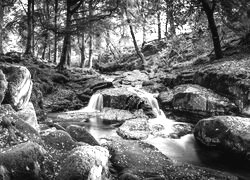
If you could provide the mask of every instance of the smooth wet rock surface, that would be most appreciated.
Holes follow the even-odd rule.
[[[244,158],[249,160],[250,148],[250,118],[245,118],[233,116],[216,116],[210,118],[204,119],[198,122],[198,123],[195,127],[194,132],[195,138],[200,142],[206,146],[211,147],[215,147],[223,149],[225,152],[229,152],[234,154],[238,154],[239,158]]]

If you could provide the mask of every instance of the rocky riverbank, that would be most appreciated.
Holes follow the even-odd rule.
[[[159,77],[157,73],[142,71],[121,72],[113,74],[111,79],[95,72],[85,72],[79,69],[74,69],[57,72],[52,65],[48,66],[40,62],[32,62],[28,59],[24,59],[17,64],[1,63],[0,68],[0,95],[1,99],[0,116],[0,175],[5,179],[98,179],[240,179],[236,176],[222,172],[175,161],[166,156],[151,144],[145,143],[148,138],[178,139],[193,132],[197,142],[208,148],[219,149],[234,156],[243,161],[249,161],[250,142],[249,144],[250,131],[249,127],[250,119],[242,116],[248,116],[249,95],[248,78],[249,71],[247,59],[236,61],[220,62],[203,66],[175,69]],[[113,137],[103,137],[103,139],[96,139],[89,132],[87,126],[93,117],[99,117],[104,124],[110,124],[117,134]],[[102,98],[102,104],[98,107],[100,111],[92,113],[79,109],[86,106],[93,94],[100,94]],[[58,114],[48,118],[47,113],[57,112]],[[149,94],[138,88],[139,86],[153,93]],[[13,57],[7,57],[9,61]],[[156,98],[160,102],[159,106]]]

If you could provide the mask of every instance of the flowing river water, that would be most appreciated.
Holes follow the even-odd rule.
[[[184,163],[189,163],[195,165],[214,169],[228,172],[238,176],[242,179],[249,180],[250,178],[250,162],[243,162],[232,156],[226,154],[218,150],[210,149],[201,145],[197,143],[192,133],[184,136],[179,139],[164,138],[158,137],[150,137],[144,141],[155,146],[164,154],[177,162]],[[104,124],[101,116],[96,113],[102,111],[103,107],[103,99],[101,94],[94,94],[91,98],[87,107],[76,111],[72,111],[66,112],[69,114],[86,113],[93,114],[89,118],[87,122],[76,121],[68,122],[71,124],[75,124],[83,126],[99,141],[103,138],[113,136],[117,136],[116,132],[116,128],[114,125],[110,125]],[[146,92],[136,88],[128,88],[129,91],[133,92],[142,97],[147,98],[157,118],[149,120],[152,122],[163,124],[166,129],[175,123],[174,121],[166,118],[164,112],[160,109],[157,101],[152,94]],[[55,114],[48,115],[53,119],[56,115]]]

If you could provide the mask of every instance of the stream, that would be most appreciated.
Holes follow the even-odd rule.
[[[179,139],[175,139],[156,137],[150,137],[143,141],[153,145],[156,147],[164,154],[168,157],[177,162],[184,163],[189,163],[194,165],[213,169],[228,172],[237,176],[244,180],[250,179],[250,163],[240,161],[230,155],[226,155],[225,153],[218,150],[210,149],[201,145],[197,143],[192,133],[187,135],[183,136]],[[91,135],[95,137],[99,141],[104,137],[118,136],[116,133],[116,126],[104,124],[102,118],[98,112],[101,112],[103,107],[103,102],[102,95],[98,94],[94,94],[91,98],[87,107],[76,111],[70,111],[66,114],[88,113],[89,115],[88,121],[77,120],[66,122],[70,124],[65,124],[61,126],[66,126],[72,124],[83,126],[89,131]],[[147,97],[157,118],[155,119],[151,119],[151,121],[158,121],[164,124],[165,127],[170,125],[174,123],[174,121],[171,121],[166,118],[163,112],[159,107],[157,100],[153,96],[152,94],[144,92],[144,91],[132,88],[130,90],[138,94],[138,96],[142,96]],[[49,114],[49,118],[53,119],[59,114]]]

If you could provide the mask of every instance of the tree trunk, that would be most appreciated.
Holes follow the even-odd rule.
[[[45,59],[45,55],[47,47],[48,42],[47,44],[48,40],[48,36],[46,33],[44,40],[43,50],[42,57],[41,57],[43,61]]]
[[[170,27],[169,28],[169,34],[171,38],[175,36],[176,35],[176,31],[174,21],[174,6],[173,2],[174,4],[173,0],[168,0],[170,1],[166,1],[168,9],[168,13],[167,16]]]
[[[89,61],[88,59],[89,64],[89,68],[92,68],[93,54],[93,25],[91,21],[90,23],[89,38]],[[89,3],[89,19],[91,19],[93,15],[93,6],[92,2],[93,4],[92,0],[90,0]]]
[[[32,45],[31,47],[32,51],[33,56],[35,52],[35,35],[34,31],[35,27],[35,22],[34,18],[35,6],[34,0],[33,0],[32,5],[32,7],[31,20],[32,18],[31,23],[31,35],[32,33],[31,37]]]
[[[107,32],[105,39],[106,43],[106,51],[110,50],[109,49],[110,43],[110,32],[108,29]]]
[[[142,46],[143,47],[146,42],[146,20],[144,8],[145,8],[145,3],[143,0],[141,5],[142,7],[142,14],[141,12],[143,20],[142,29],[143,33]]]
[[[216,59],[219,59],[223,57],[223,54],[221,48],[220,40],[216,24],[215,25],[214,14],[213,16],[215,5],[217,4],[213,4],[217,2],[213,2],[212,7],[210,7],[209,2],[206,0],[200,0],[202,3],[203,9],[205,12],[207,16],[208,22],[209,27],[212,35],[212,37],[214,48]]]
[[[0,57],[3,53],[3,19],[4,13],[3,0],[0,0]]]
[[[166,12],[165,10],[166,15],[165,28],[165,37],[167,40],[168,34],[168,25],[169,21],[168,14],[168,4],[166,0],[165,0],[166,6]]]
[[[71,34],[66,32],[65,32],[63,44],[61,56],[60,61],[57,67],[59,70],[63,70],[65,67],[66,61],[67,63],[67,59],[69,56],[69,49],[71,48],[69,48],[71,44]],[[71,16],[70,5],[70,0],[67,0],[67,9],[66,26],[66,31],[69,31],[70,29],[71,22],[71,18],[72,14]]]
[[[160,42],[161,38],[161,13],[159,10],[157,13],[157,18],[158,32],[158,39]]]
[[[137,54],[141,60],[142,64],[142,69],[146,68],[145,67],[146,62],[145,58],[143,54],[140,50],[137,44],[137,43],[133,29],[130,18],[128,17],[128,13],[126,8],[125,11],[127,17],[127,21],[129,25],[130,31],[133,41],[134,46]]]
[[[32,11],[32,8],[33,0],[28,0],[28,4],[27,19],[27,36],[26,49],[24,54],[29,55],[33,54],[32,53],[31,51],[32,47],[32,13],[31,15]]]
[[[57,62],[57,38],[58,40],[57,35],[57,20],[58,6],[58,0],[55,0],[55,10],[54,14],[55,12],[54,21],[55,30],[54,33],[54,61],[53,61],[55,65]]]
[[[70,40],[67,46],[67,57],[66,55],[67,58],[66,59],[68,68],[69,67],[71,66],[71,37],[70,35]]]
[[[49,42],[48,49],[48,62],[52,62],[50,56],[51,58],[51,46]]]
[[[81,41],[81,49],[80,47],[81,53],[81,60],[80,67],[83,68],[84,67],[85,57],[85,35],[83,32],[81,39],[82,43]]]

